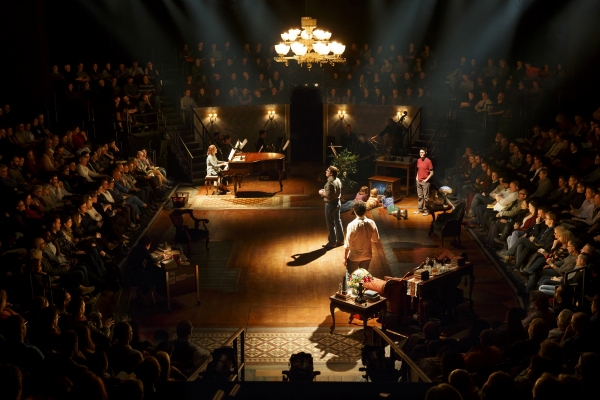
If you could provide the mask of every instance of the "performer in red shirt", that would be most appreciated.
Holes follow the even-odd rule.
[[[417,161],[417,167],[416,182],[418,198],[418,211],[415,211],[414,214],[422,213],[424,217],[429,214],[425,207],[425,203],[429,198],[429,188],[430,184],[429,181],[433,174],[433,166],[431,160],[426,157],[427,150],[423,147],[420,151],[420,157]]]

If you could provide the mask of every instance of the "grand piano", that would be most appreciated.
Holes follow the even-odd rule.
[[[232,176],[234,185],[234,194],[237,195],[238,184],[241,189],[242,178],[247,175],[254,174],[276,170],[279,172],[279,177],[280,191],[283,187],[282,180],[285,168],[285,155],[280,153],[258,152],[237,153],[229,162],[229,168],[221,173],[225,176]]]

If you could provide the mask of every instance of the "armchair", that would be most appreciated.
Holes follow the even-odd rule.
[[[209,242],[209,231],[206,225],[209,221],[208,219],[201,219],[194,217],[192,209],[179,209],[171,212],[169,216],[176,230],[174,240],[175,244],[182,243],[187,245],[187,257],[190,258],[191,248],[191,244],[194,242],[199,242],[205,239],[205,245],[208,252],[209,250],[208,244]],[[191,228],[185,224],[184,218],[186,214],[194,221],[194,228]],[[202,228],[198,227],[202,222]]]
[[[371,282],[364,284],[364,289],[373,290],[387,299],[386,308],[387,306],[387,313],[396,314],[400,319],[403,308],[402,283],[401,285],[402,278],[398,278],[385,276],[383,280],[375,277]]]
[[[466,208],[466,202],[459,202],[452,211],[453,212],[443,214],[436,218],[435,222],[433,224],[433,231],[437,237],[441,239],[441,245],[444,246],[444,237],[452,237],[457,238],[458,243],[462,245],[460,238],[462,223]]]
[[[577,302],[579,307],[583,307],[585,299],[586,291],[586,280],[588,280],[590,275],[587,266],[581,266],[583,267],[578,267],[570,271],[563,273],[562,282],[569,285],[573,287],[575,292],[574,300]]]

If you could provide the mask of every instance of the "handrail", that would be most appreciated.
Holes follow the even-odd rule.
[[[407,129],[409,133],[408,138],[407,146],[411,145],[412,143],[413,138],[418,131],[420,134],[421,118],[419,118],[419,122],[417,126],[416,126],[413,131],[413,125],[417,118],[421,113],[422,107],[419,107],[418,111],[417,112],[413,118]]]
[[[191,176],[192,172],[194,157],[190,151],[186,144],[177,131],[169,119],[164,112],[161,112],[162,119],[163,123],[163,127],[165,131],[172,139],[175,145],[177,151],[186,163],[189,168]],[[185,149],[185,152],[182,150]]]
[[[449,124],[450,122],[448,116],[446,116],[446,120],[440,123],[440,124],[433,135],[432,136],[427,144],[428,153],[432,156],[434,155],[436,148],[435,144],[433,148],[431,146],[432,143],[437,143],[443,134],[443,132],[447,132],[448,130]]]
[[[245,357],[244,353],[245,349],[245,328],[239,328],[237,332],[233,334],[222,346],[232,346],[235,357],[235,362],[234,366],[236,373],[235,380],[245,381]],[[238,341],[240,347],[239,352],[240,356],[240,360],[238,362]]]
[[[232,346],[234,351],[235,357],[235,362],[234,366],[236,371],[236,376],[240,381],[245,381],[245,358],[244,354],[245,346],[245,328],[239,328],[227,341],[222,344],[223,347],[228,346]],[[188,377],[187,381],[196,381],[201,371],[205,370],[209,363],[210,357],[201,365]],[[238,339],[240,342],[240,349],[241,359],[238,363]]]
[[[131,114],[130,117],[131,121],[136,122],[138,122],[142,125],[147,126],[152,126],[156,125],[157,130],[159,130],[160,126],[159,118],[158,115],[159,111],[152,111],[154,112],[139,114]],[[143,116],[145,120],[147,117],[151,117],[156,115],[156,119],[152,122],[142,121],[138,120]],[[131,125],[131,122],[129,124],[128,123],[130,131],[129,133],[130,137],[133,133],[132,131],[131,133],[131,128],[136,125]]]
[[[393,360],[395,360],[395,355],[399,356],[399,360],[401,360],[408,368],[408,375],[407,377],[409,382],[417,382],[419,381],[427,383],[431,383],[430,379],[414,361],[405,353],[377,326],[373,326],[373,332],[378,334],[390,347],[392,351],[389,353]]]
[[[203,123],[201,117],[199,116],[194,108],[191,109],[193,114],[191,120],[191,124],[193,129],[192,131],[193,133],[197,132],[202,142],[203,150],[206,151],[209,145],[215,144],[215,143],[210,133],[206,127]],[[195,122],[196,120],[201,124],[202,132],[197,128]]]

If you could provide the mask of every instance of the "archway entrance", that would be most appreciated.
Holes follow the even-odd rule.
[[[314,87],[304,86],[298,86],[292,90],[290,98],[290,137],[293,144],[291,147],[292,151],[292,159],[294,163],[303,162],[322,162],[323,140],[323,103],[319,88]]]

